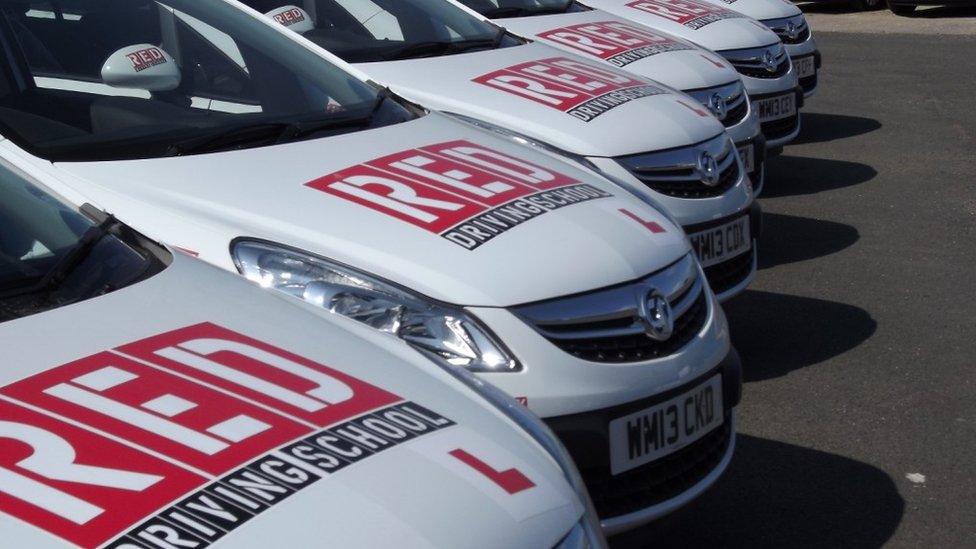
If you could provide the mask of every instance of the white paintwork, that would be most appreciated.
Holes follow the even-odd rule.
[[[0,324],[0,343],[4,350],[4,368],[0,370],[0,387],[70,362],[139,339],[202,322],[211,322],[304,356],[437,411],[459,424],[435,434],[441,445],[476,445],[499,463],[516,463],[538,481],[533,497],[519,499],[520,514],[478,477],[465,477],[436,462],[437,456],[419,450],[418,444],[407,443],[367,459],[303,489],[284,504],[269,509],[217,545],[245,548],[315,545],[325,536],[343,546],[460,547],[549,547],[559,540],[577,521],[583,508],[551,457],[486,402],[401,342],[344,319],[265,290],[177,252],[170,266],[150,279],[97,298]],[[0,512],[0,535],[9,546],[48,549],[74,547],[41,529]],[[210,430],[230,440],[251,434],[260,426],[242,420]],[[83,379],[88,387],[107,388],[131,379],[109,371]],[[90,519],[96,511],[75,501],[75,507],[61,510],[80,520]],[[16,467],[0,476],[4,486],[22,479]],[[132,478],[131,490],[156,482],[159,477]],[[38,488],[20,483],[7,494],[8,501],[21,490]],[[132,464],[114,462],[108,453],[103,459],[121,470]],[[179,413],[172,400],[160,409]]]
[[[629,21],[598,9],[589,11],[527,17],[516,17],[493,20],[497,24],[518,35],[543,42],[555,48],[585,57],[594,62],[600,62],[613,66],[608,62],[584,53],[559,41],[541,35],[555,29],[584,24],[613,22],[637,26],[646,32],[683,44],[689,48],[661,53],[627,64],[622,70],[659,82],[676,89],[685,91],[716,87],[741,80],[740,76],[724,58],[685,39]],[[725,130],[737,144],[753,138],[759,133],[758,119],[751,113],[741,122]]]

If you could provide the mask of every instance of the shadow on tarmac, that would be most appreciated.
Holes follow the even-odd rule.
[[[786,155],[781,155],[767,161],[767,180],[760,199],[812,194],[849,187],[870,181],[877,175],[877,171],[869,165],[854,162]]]
[[[759,270],[766,269],[781,265],[814,259],[840,252],[856,243],[860,237],[858,230],[852,226],[836,222],[803,217],[765,212],[763,216],[763,228],[759,248]]]
[[[755,382],[784,376],[793,371],[820,363],[855,348],[872,336],[877,328],[877,323],[868,311],[855,306],[831,301],[776,293],[749,290],[722,305],[728,316],[733,341],[742,358],[744,382]]]
[[[894,533],[904,513],[905,503],[890,476],[874,466],[837,455],[771,440],[739,434],[736,455],[723,478],[699,500],[660,521],[611,539],[612,549],[679,547],[684,548],[755,547],[821,547],[874,548],[882,546]]]
[[[800,134],[791,144],[821,143],[860,136],[880,129],[882,125],[878,120],[864,117],[844,115],[810,112],[803,112],[802,117],[802,126]]]

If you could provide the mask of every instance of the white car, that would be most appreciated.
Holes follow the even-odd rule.
[[[806,98],[814,94],[818,84],[818,73],[821,67],[822,59],[812,32],[801,9],[791,1],[777,0],[706,0],[720,6],[726,6],[735,11],[743,13],[763,23],[779,36],[793,63],[799,84],[803,89]]]
[[[476,372],[547,419],[580,464],[606,531],[615,532],[653,519],[696,497],[722,474],[734,450],[734,409],[739,399],[741,373],[724,315],[681,228],[648,199],[561,158],[438,113],[429,113],[365,81],[365,77],[278,24],[224,0],[78,0],[68,8],[4,10],[2,29],[18,28],[19,42],[6,42],[20,69],[0,112],[0,157],[44,176],[48,187],[78,194],[150,235],[292,298],[356,320],[388,338],[405,340],[438,365]],[[742,240],[748,235],[748,225],[719,236]]]
[[[271,18],[359,68],[371,78],[414,102],[449,113],[509,138],[550,150],[647,192],[670,211],[688,233],[704,265],[713,289],[723,301],[743,291],[755,276],[760,214],[747,176],[721,123],[697,101],[652,81],[559,50],[539,42],[527,43],[459,5],[444,1],[408,0],[378,4],[371,0],[308,0],[302,9],[285,0],[248,0],[243,2],[265,13]],[[723,237],[729,231],[740,231],[746,238],[729,240]]]
[[[759,117],[769,151],[780,148],[794,139],[799,133],[801,125],[800,114],[804,96],[798,82],[797,70],[780,38],[765,25],[740,12],[710,3],[706,0],[586,0],[585,4],[650,27],[674,34],[714,51],[730,62],[741,74],[754,109]]]
[[[41,549],[74,547],[128,549],[313,547],[325,540],[340,547],[601,547],[600,527],[572,462],[542,423],[499,391],[454,369],[442,370],[405,345],[352,322],[263,289],[179,252],[175,254],[93,207],[58,197],[5,161],[0,161],[0,341],[4,353],[0,379],[0,533],[3,547]]]
[[[751,108],[741,77],[725,59],[686,40],[577,3],[552,5],[538,0],[525,0],[497,2],[492,0],[457,0],[461,4],[512,32],[656,81],[689,94],[709,109],[722,123],[736,144],[757,196],[764,185],[765,141],[760,131],[758,117]]]

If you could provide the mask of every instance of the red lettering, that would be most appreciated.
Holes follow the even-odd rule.
[[[16,405],[0,401],[0,510],[82,547],[96,547],[181,495],[204,484],[205,479],[167,462],[104,437]]]

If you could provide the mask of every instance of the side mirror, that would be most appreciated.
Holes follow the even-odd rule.
[[[292,31],[303,34],[314,29],[314,24],[310,15],[302,9],[293,5],[287,5],[278,8],[264,14]]]
[[[181,73],[175,61],[169,54],[159,47],[149,44],[139,44],[121,48],[109,56],[102,66],[101,76],[104,83],[112,87],[143,89],[152,92],[160,92],[171,91],[179,86],[181,79]]]

